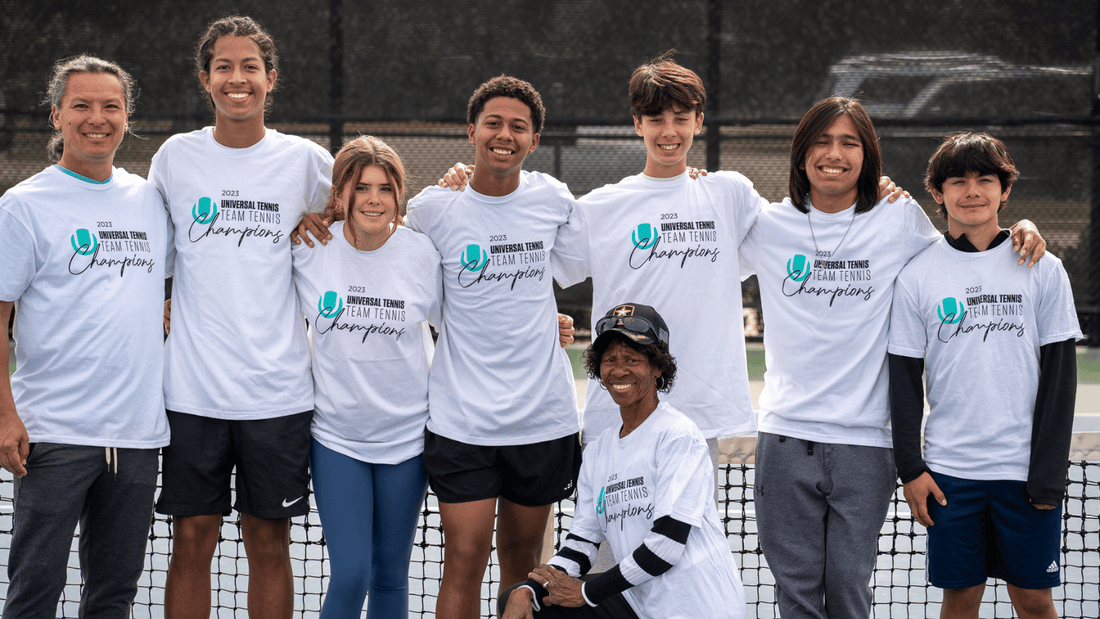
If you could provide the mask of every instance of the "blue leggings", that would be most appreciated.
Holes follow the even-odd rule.
[[[411,552],[420,509],[425,499],[427,483],[421,455],[396,465],[366,463],[331,450],[313,440],[311,458],[313,488],[330,558],[331,576],[321,615],[322,619],[361,617],[363,605],[369,589],[368,619],[406,617],[408,612],[408,577]]]

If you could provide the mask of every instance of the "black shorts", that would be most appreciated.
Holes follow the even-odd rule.
[[[171,411],[167,411],[171,432],[171,444],[163,449],[162,490],[156,506],[157,513],[176,516],[228,515],[233,507],[239,512],[266,519],[281,519],[304,515],[309,512],[309,462],[313,411],[268,419],[240,421],[211,418]],[[236,468],[236,502],[231,504],[230,478]]]
[[[457,503],[501,497],[518,505],[534,507],[548,505],[569,497],[574,493],[581,462],[581,452],[578,434],[532,444],[508,446],[488,446],[472,445],[449,439],[426,430],[425,440],[424,463],[430,485],[440,502]]]

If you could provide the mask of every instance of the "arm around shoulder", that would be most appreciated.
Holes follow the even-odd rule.
[[[303,217],[296,228],[291,231],[290,238],[295,245],[299,245],[304,241],[308,247],[314,247],[313,239],[314,237],[324,245],[333,237],[329,229],[333,222],[330,220],[325,220],[320,214],[312,212],[308,212]]]
[[[1027,264],[1030,269],[1046,254],[1046,242],[1041,236],[1034,223],[1027,219],[1016,222],[1010,229],[1012,235],[1013,251],[1020,255],[1018,265],[1024,265],[1029,253],[1031,257]]]

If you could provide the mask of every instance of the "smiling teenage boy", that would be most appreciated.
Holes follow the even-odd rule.
[[[522,171],[523,159],[537,148],[545,114],[540,95],[529,83],[502,75],[478,86],[468,105],[468,138],[475,148],[478,173],[467,191],[459,193],[436,187],[427,188],[409,203],[407,225],[432,239],[443,258],[444,299],[442,328],[429,380],[429,409],[423,461],[438,500],[444,534],[444,569],[435,615],[441,618],[476,618],[481,585],[492,544],[494,517],[502,589],[525,580],[538,563],[550,506],[573,493],[580,462],[579,427],[571,365],[558,344],[557,322],[549,259],[560,226],[567,222],[574,200],[564,185],[547,175]]]
[[[308,344],[292,278],[292,259],[288,234],[305,212],[323,210],[330,190],[332,158],[323,148],[307,140],[266,128],[264,118],[277,82],[277,56],[273,38],[249,17],[231,16],[210,23],[196,50],[197,75],[215,115],[215,126],[170,137],[152,159],[149,180],[160,192],[177,234],[171,332],[165,344],[165,401],[171,428],[171,443],[163,452],[163,485],[156,510],[173,517],[173,547],[165,587],[165,613],[172,619],[210,616],[211,562],[217,546],[222,520],[234,508],[241,513],[241,534],[248,561],[248,609],[251,617],[291,617],[294,589],[289,549],[289,518],[309,513],[308,471],[314,398]],[[235,470],[236,500],[231,501],[231,472]]]
[[[891,320],[889,352],[894,452],[906,499],[917,521],[928,527],[927,576],[931,584],[944,589],[941,617],[976,617],[988,577],[1003,578],[1018,616],[1026,618],[1056,618],[1050,588],[1060,584],[1061,502],[1064,496],[1076,387],[1076,342],[1081,336],[1069,282],[1061,262],[1050,254],[1033,269],[1019,269],[997,215],[1007,201],[1018,172],[1003,142],[984,133],[963,132],[947,136],[929,162],[925,183],[948,223],[947,234],[909,263],[898,277]],[[926,373],[929,411],[921,453],[922,371]]]
[[[642,172],[584,195],[562,233],[555,256],[555,278],[565,287],[593,277],[593,323],[626,296],[658,309],[675,332],[681,334],[670,346],[681,370],[677,388],[666,397],[700,427],[715,460],[718,437],[754,431],[755,423],[750,398],[745,356],[738,248],[766,201],[757,194],[750,180],[735,172],[717,172],[692,180],[687,173],[687,155],[703,124],[706,93],[699,75],[664,56],[636,68],[631,77],[628,92],[635,130],[645,143],[647,161]],[[586,444],[620,422],[618,407],[597,380],[589,380],[584,410],[583,439]]]

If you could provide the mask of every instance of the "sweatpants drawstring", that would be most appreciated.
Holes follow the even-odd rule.
[[[117,476],[118,470],[118,459],[117,448],[110,447],[105,448],[106,463],[109,472],[111,470],[112,458],[113,454],[114,468],[114,472]]]

